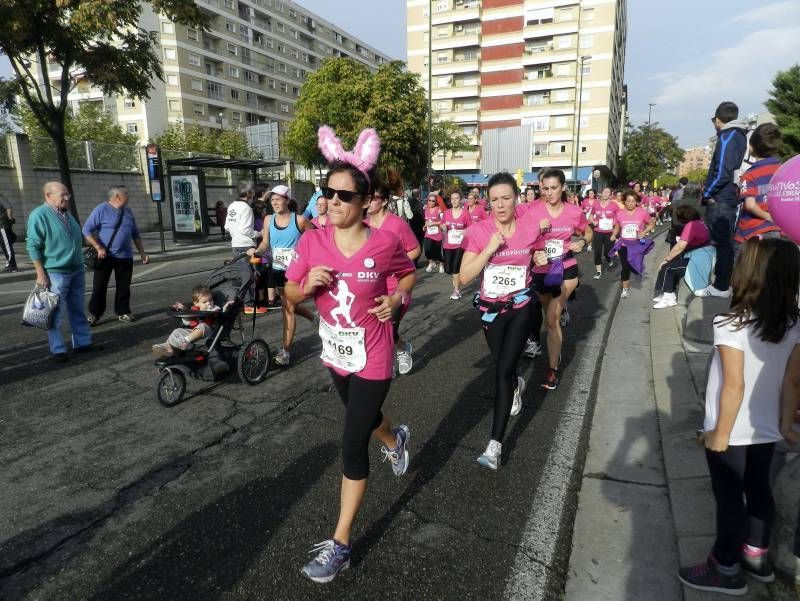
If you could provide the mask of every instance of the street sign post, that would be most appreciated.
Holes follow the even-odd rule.
[[[159,229],[161,248],[162,253],[166,252],[162,209],[164,197],[163,192],[163,186],[162,161],[159,147],[155,144],[150,144],[146,145],[148,177],[150,190],[151,200],[157,204],[157,208]]]

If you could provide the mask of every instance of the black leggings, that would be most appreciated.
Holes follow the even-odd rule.
[[[612,233],[601,233],[595,231],[593,235],[593,241],[592,241],[594,257],[594,262],[595,266],[600,266],[602,263],[602,259],[609,261],[608,254],[613,246],[613,244],[610,239]]]
[[[762,548],[768,547],[775,516],[775,508],[770,481],[770,469],[775,443],[731,446],[723,453],[705,450],[716,507],[716,538],[713,549],[714,556],[724,567],[739,564],[743,543]]]
[[[431,238],[425,238],[423,242],[423,249],[426,257],[429,261],[442,262],[442,242],[430,239]]]
[[[530,307],[531,317],[531,322],[530,339],[538,343],[540,342],[541,331],[543,324],[543,308],[540,302],[539,303],[534,297],[527,306]]]
[[[513,309],[500,314],[490,323],[482,322],[485,336],[496,368],[496,375],[495,379],[496,391],[492,431],[492,439],[502,443],[510,413],[514,391],[517,386],[517,364],[530,331],[531,311],[528,306],[517,309]]]
[[[618,251],[618,255],[620,259],[621,267],[621,281],[625,282],[630,280],[631,272],[631,267],[627,259],[627,249],[623,244]]]
[[[672,293],[676,292],[679,282],[684,275],[690,259],[679,256],[663,265],[659,270],[656,281],[655,288],[655,293]]]
[[[391,380],[366,380],[354,374],[343,376],[329,368],[336,389],[346,409],[344,429],[342,439],[342,449],[343,475],[350,480],[363,480],[369,476],[369,463],[368,446],[373,431],[379,427],[383,419],[381,408],[390,388]]]

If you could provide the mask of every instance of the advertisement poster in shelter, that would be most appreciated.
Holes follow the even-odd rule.
[[[207,235],[207,229],[205,217],[206,213],[203,183],[200,173],[179,173],[170,175],[170,186],[172,206],[173,229],[176,235]]]

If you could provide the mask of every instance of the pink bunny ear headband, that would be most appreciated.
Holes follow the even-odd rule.
[[[380,141],[376,131],[372,128],[364,129],[359,135],[356,145],[352,151],[345,151],[340,140],[335,134],[331,127],[324,125],[318,129],[318,146],[323,155],[330,163],[341,162],[352,166],[359,170],[371,184],[369,173],[376,165],[380,149]]]

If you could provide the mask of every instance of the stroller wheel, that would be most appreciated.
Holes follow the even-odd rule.
[[[166,407],[173,407],[181,401],[186,391],[186,380],[185,376],[180,370],[176,369],[165,368],[160,371],[158,380],[156,386],[156,395],[159,402]]]
[[[270,351],[266,342],[261,339],[253,339],[241,348],[238,355],[237,367],[239,376],[242,382],[251,385],[255,385],[263,381],[266,377],[269,369],[270,361]]]

